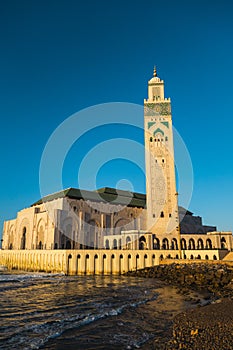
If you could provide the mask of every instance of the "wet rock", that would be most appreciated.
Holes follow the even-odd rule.
[[[170,284],[179,286],[181,289],[186,287],[199,290],[208,291],[212,293],[216,296],[221,295],[228,296],[232,295],[233,287],[233,269],[225,265],[215,265],[203,263],[204,264],[179,264],[161,265],[143,269],[136,271],[132,272],[128,272],[127,275],[143,277],[148,278],[156,278],[165,281]]]

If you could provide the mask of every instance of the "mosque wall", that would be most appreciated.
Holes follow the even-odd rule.
[[[0,265],[6,266],[10,269],[28,271],[48,272],[57,273],[62,273],[70,275],[98,275],[121,274],[128,271],[140,269],[157,265],[166,258],[172,261],[180,256],[177,250],[171,251],[161,250],[157,251],[153,250],[149,250],[145,251],[141,250],[33,250],[27,251],[19,250],[1,251],[0,258]],[[199,252],[190,250],[185,259],[220,260],[221,251],[218,250],[204,251]]]

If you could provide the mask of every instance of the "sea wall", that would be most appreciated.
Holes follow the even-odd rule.
[[[129,271],[157,265],[159,264],[160,255],[162,251],[146,250],[148,251],[136,250],[53,250],[30,250],[26,251],[18,250],[2,250],[0,253],[0,264],[8,267],[9,270],[14,269],[28,271],[61,272],[71,275],[81,275],[85,274],[89,275],[110,274],[121,274]]]
[[[178,258],[178,250],[109,250],[105,249],[99,250],[63,250],[0,250],[0,265],[8,266],[8,269],[15,269],[27,271],[64,272],[62,273],[73,275],[80,275],[87,274],[92,275],[107,274],[120,274],[141,269],[147,267],[159,265],[160,261],[167,261],[168,263],[175,262],[175,258]],[[198,251],[201,255],[201,259],[207,259],[211,260],[215,259],[220,260],[221,251],[215,250],[211,250],[207,251]],[[165,257],[169,257],[169,259],[164,260]],[[194,253],[194,251],[190,251],[190,254]],[[187,262],[190,260],[184,260]]]

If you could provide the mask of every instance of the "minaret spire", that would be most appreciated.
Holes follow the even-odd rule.
[[[148,99],[144,100],[145,142],[146,176],[147,230],[151,232],[161,239],[164,239],[165,235],[170,234],[176,237],[177,243],[179,240],[179,232],[177,229],[179,223],[177,198],[176,191],[174,153],[171,107],[170,99],[164,97],[164,81],[157,76],[156,67],[154,67],[154,72],[153,76],[148,83]]]
[[[153,76],[156,77],[157,75],[156,66],[154,66]]]

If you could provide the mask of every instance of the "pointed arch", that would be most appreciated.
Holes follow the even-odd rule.
[[[154,131],[153,135],[156,136],[157,133],[161,133],[164,137],[164,133],[162,129],[158,128]]]
[[[173,238],[171,242],[171,249],[176,250],[178,250],[178,243],[176,238]]]
[[[21,222],[19,230],[20,239],[19,244],[19,249],[27,249],[27,237],[30,233],[30,226],[28,218],[24,218]]]
[[[204,249],[204,243],[202,239],[200,237],[197,242],[197,249]]]
[[[193,238],[189,239],[189,245],[188,249],[193,250],[195,250],[195,242]]]
[[[212,249],[212,243],[211,239],[208,238],[206,241],[206,249]]]
[[[181,249],[183,250],[187,250],[187,244],[185,239],[183,237],[181,240]]]
[[[221,249],[227,249],[227,245],[225,237],[222,237],[221,240]]]
[[[36,238],[36,249],[43,249],[45,246],[45,223],[44,219],[41,218],[38,223],[37,225]]]
[[[26,240],[27,228],[24,226],[23,228],[21,240],[21,248],[22,250],[26,249]]]
[[[145,250],[147,245],[146,244],[146,240],[145,236],[141,236],[139,239],[139,250]]]
[[[169,242],[167,238],[164,238],[162,241],[162,249],[168,250],[169,248]]]

